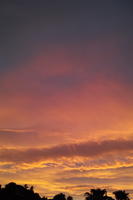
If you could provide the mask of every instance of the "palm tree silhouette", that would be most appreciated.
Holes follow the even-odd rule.
[[[125,190],[118,190],[112,193],[115,195],[116,200],[129,200],[129,196],[128,198],[129,193],[126,193]]]
[[[107,197],[107,191],[105,189],[101,189],[97,188],[99,189],[91,189],[90,192],[86,192],[84,195],[86,200],[105,200]]]

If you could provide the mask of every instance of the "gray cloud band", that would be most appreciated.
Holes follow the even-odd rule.
[[[90,142],[92,141],[82,143],[74,144],[60,145],[49,148],[45,148],[37,149],[39,148],[25,149],[9,149],[1,148],[0,151],[0,160],[3,161],[21,162],[19,163],[27,162],[25,163],[31,162],[35,162],[43,160],[52,159],[56,159],[64,157],[76,157],[74,156],[89,157],[91,158],[96,157],[105,154],[116,152],[122,153],[121,152],[133,151],[133,140],[107,140],[99,143],[97,142]]]

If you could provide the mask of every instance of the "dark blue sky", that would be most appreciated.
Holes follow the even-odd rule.
[[[94,0],[90,1],[85,0],[81,1],[56,1],[52,0],[48,1],[28,1],[24,0],[22,1],[1,1],[0,12],[0,44],[1,42],[0,50],[1,54],[0,67],[2,71],[7,68],[14,67],[19,62],[25,62],[25,60],[30,59],[39,51],[45,50],[46,51],[50,51],[53,46],[61,46],[65,48],[69,48],[72,53],[74,53],[75,49],[79,49],[79,54],[85,57],[86,45],[90,45],[93,52],[93,45],[98,42],[100,47],[104,51],[101,43],[105,40],[107,44],[111,41],[114,45],[116,44],[119,49],[118,61],[120,58],[124,63],[124,67],[118,68],[118,70],[125,74],[126,70],[130,80],[130,69],[132,73],[132,56],[133,44],[132,40],[133,30],[133,12],[132,14],[133,5],[132,1],[116,0],[118,1],[107,1],[103,0],[99,1]],[[70,49],[69,44],[72,48]]]

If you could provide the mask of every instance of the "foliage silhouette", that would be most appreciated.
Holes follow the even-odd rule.
[[[73,197],[72,196],[68,196],[67,199],[68,200],[73,200]]]
[[[19,185],[13,182],[11,182],[7,184],[3,188],[0,184],[0,200],[48,200],[48,198],[46,197],[42,197],[37,193],[34,192],[34,188],[33,186],[29,187],[25,184],[24,186]],[[123,190],[118,190],[112,193],[115,195],[115,199],[107,195],[107,191],[105,189],[101,189],[97,188],[99,189],[91,189],[90,192],[87,192],[83,195],[85,196],[85,200],[129,200],[128,193],[127,193]],[[57,194],[50,200],[73,200],[73,197],[71,196],[69,196],[66,198],[65,194],[61,193]]]
[[[53,197],[53,200],[66,200],[65,194],[61,193],[56,195]]]
[[[129,196],[128,198],[129,193],[126,193],[125,190],[118,190],[112,193],[115,195],[116,200],[129,200]]]
[[[27,188],[27,187],[19,185],[18,185],[15,183],[12,182],[10,183],[6,185],[5,184],[5,188],[1,188],[0,193],[0,199],[3,200],[40,200],[42,199],[38,193],[34,193],[33,188],[32,189],[32,190]]]
[[[107,193],[108,192],[104,189],[98,189],[100,188],[96,189],[91,189],[90,192],[86,192],[85,195],[86,198],[84,199],[89,200],[106,200],[108,198]]]

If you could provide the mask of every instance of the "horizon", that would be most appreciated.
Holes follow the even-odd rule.
[[[115,191],[112,190],[112,192],[108,192],[108,190],[104,188],[97,188],[91,187],[93,188],[88,188],[88,191],[81,195],[70,196],[70,194],[60,193],[55,194],[52,196],[46,196],[46,193],[44,196],[44,192],[42,195],[38,193],[35,190],[34,186],[32,184],[31,186],[27,184],[21,185],[14,182],[11,182],[4,185],[0,185],[0,197],[4,198],[9,198],[10,195],[10,199],[18,197],[17,198],[17,199],[21,198],[26,199],[28,198],[30,200],[34,199],[34,198],[38,200],[59,200],[72,200],[76,198],[77,199],[85,198],[83,199],[88,200],[94,199],[95,200],[100,198],[100,200],[128,200],[132,199],[132,197],[130,191],[120,190],[119,189]],[[37,193],[37,197],[36,195]],[[16,197],[15,196],[16,194]]]
[[[131,199],[133,199],[133,38],[133,2],[130,0],[113,0],[109,1],[103,0],[32,0],[0,0],[0,42],[0,180],[2,185],[11,182],[15,182],[21,185],[26,184],[35,186],[35,190],[42,195],[44,194],[53,195],[62,192],[73,196],[80,200],[82,193],[87,192],[87,188],[105,188],[110,192],[118,189],[123,190],[130,191]]]

